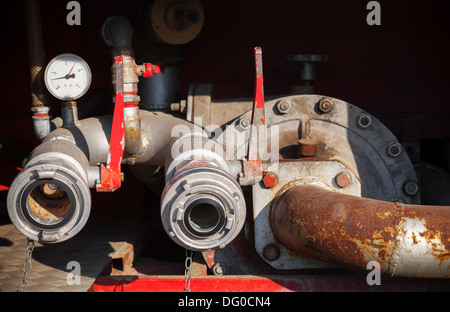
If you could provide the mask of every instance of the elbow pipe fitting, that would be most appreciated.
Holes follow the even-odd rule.
[[[334,192],[315,186],[294,186],[275,199],[272,205],[271,216],[271,225],[277,239],[290,249],[308,257],[340,266],[361,270],[366,270],[368,262],[377,261],[380,265],[380,271],[393,276],[432,278],[450,278],[450,207],[407,205],[364,198]]]
[[[121,55],[133,55],[132,42],[132,38],[134,31],[132,26],[127,18],[123,16],[113,16],[106,19],[101,29],[101,34],[106,45],[113,48],[112,55],[113,57]]]
[[[58,243],[71,238],[81,231],[89,217],[91,206],[91,195],[89,189],[89,181],[92,177],[92,172],[85,155],[74,143],[66,139],[48,140],[37,147],[32,153],[28,163],[11,184],[7,199],[8,213],[12,222],[18,230],[28,238],[46,244]]]
[[[226,162],[213,152],[200,149],[183,150],[183,145],[195,138],[205,141],[201,134],[194,134],[185,136],[176,141],[172,147],[172,154],[169,158],[166,175],[166,186],[163,191],[161,202],[161,217],[164,228],[173,241],[185,248],[201,252],[224,247],[238,235],[244,224],[246,213],[245,200],[240,186],[230,174]],[[180,151],[181,147],[181,153],[173,158],[173,150]]]

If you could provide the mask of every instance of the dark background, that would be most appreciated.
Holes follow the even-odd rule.
[[[189,83],[213,83],[215,99],[252,97],[254,89],[253,47],[261,46],[263,51],[265,95],[289,94],[293,85],[300,84],[300,65],[286,60],[287,53],[327,54],[330,60],[316,65],[315,93],[345,100],[369,112],[384,122],[400,141],[416,143],[421,148],[421,158],[448,170],[448,140],[450,136],[450,98],[448,93],[450,85],[449,32],[448,19],[450,1],[381,1],[381,26],[369,26],[366,22],[368,1],[355,0],[339,1],[326,0],[318,1],[231,0],[223,1],[204,0],[205,22],[201,33],[196,39],[180,47],[183,59],[181,66],[181,99],[186,97]],[[30,79],[23,2],[17,1],[6,5],[2,3],[2,18],[0,138],[3,147],[0,153],[0,185],[9,186],[17,172],[22,155],[26,155],[40,143],[35,137],[31,120]],[[111,60],[110,51],[104,44],[99,31],[106,18],[112,15],[127,15],[133,23],[142,1],[78,1],[81,5],[81,26],[69,26],[66,22],[66,1],[56,0],[41,1],[44,43],[47,62],[60,53],[75,53],[84,58],[90,66],[93,74],[91,90],[102,89],[112,93],[110,72]],[[100,195],[97,206],[110,203],[118,212],[124,203],[133,204],[129,197],[123,198],[123,194],[142,187],[129,175],[123,187],[113,194]],[[52,99],[51,112],[55,118],[59,113],[59,103]],[[111,113],[112,104],[99,114]]]

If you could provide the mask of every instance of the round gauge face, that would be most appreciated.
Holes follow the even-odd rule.
[[[87,63],[79,56],[72,54],[61,54],[52,59],[47,66],[45,72],[45,83],[47,88],[52,95],[61,100],[69,101],[78,99],[86,93],[90,86],[91,82],[91,72]]]

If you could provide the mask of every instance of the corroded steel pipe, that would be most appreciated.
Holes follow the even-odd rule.
[[[364,270],[370,261],[377,261],[380,265],[381,272],[392,275],[427,278],[450,278],[450,207],[410,205],[375,200],[337,193],[314,186],[295,186],[276,198],[273,203],[271,214],[271,224],[276,237],[289,248],[308,257],[345,267]]]

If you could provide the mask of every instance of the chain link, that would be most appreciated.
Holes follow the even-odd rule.
[[[31,264],[32,254],[35,246],[34,245],[34,241],[28,238],[26,247],[27,251],[25,260],[23,264],[22,269],[24,273],[22,281],[18,284],[17,288],[17,292],[22,292],[25,290],[26,284],[26,278],[27,276],[30,272],[32,268],[32,262]]]
[[[191,292],[190,288],[191,270],[192,261],[193,251],[191,250],[186,249],[185,269],[185,275],[184,273],[185,279],[185,283],[184,292]]]

